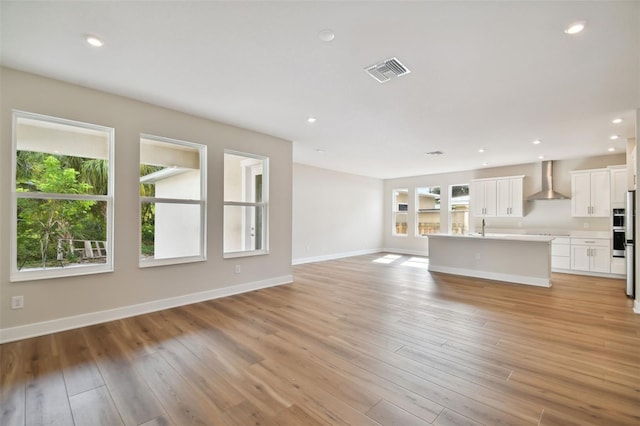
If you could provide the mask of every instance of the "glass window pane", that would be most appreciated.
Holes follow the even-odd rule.
[[[450,218],[449,222],[450,226],[450,232],[454,234],[467,234],[469,230],[469,188],[468,184],[464,184],[460,185],[451,185],[450,210]]]
[[[140,196],[177,199],[201,200],[201,192],[200,147],[177,143],[162,141],[143,137],[140,141]]]
[[[418,235],[423,236],[428,235],[426,234],[440,233],[440,212],[439,211],[435,212],[418,212],[417,216],[418,230]]]
[[[393,211],[398,212],[404,212],[408,211],[408,189],[398,189],[393,191]]]
[[[440,209],[441,205],[440,190],[440,186],[434,186],[432,187],[428,187],[416,188],[416,206],[417,210],[416,215],[416,234],[419,236],[426,236],[426,235],[440,232]]]
[[[148,203],[142,202],[141,207],[141,260],[162,259],[201,256],[201,240],[202,236],[201,223],[201,206],[197,204],[161,203]]]
[[[224,252],[226,253],[261,250],[265,250],[264,237],[265,233],[263,223],[264,211],[262,206],[242,206],[224,205]]]
[[[71,266],[83,266],[107,262],[108,245],[107,240],[107,203],[102,201],[82,200],[39,199],[18,198],[17,203],[17,269],[21,270],[61,268]]]
[[[407,213],[394,213],[394,235],[407,235],[408,231],[407,224],[407,220],[408,216]]]
[[[109,145],[112,132],[80,124],[66,124],[57,119],[39,119],[31,117],[19,116],[15,120],[16,144],[16,191],[21,192],[37,192],[63,194],[87,194],[108,195],[109,187]]]
[[[246,156],[235,154],[225,153],[224,158],[224,202],[236,202],[259,203],[265,201],[264,193],[263,176],[266,159],[259,157]]]
[[[392,208],[393,214],[392,235],[408,235],[407,221],[408,217],[408,189],[396,189],[392,191]]]

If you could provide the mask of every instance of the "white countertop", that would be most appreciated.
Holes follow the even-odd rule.
[[[478,233],[468,234],[463,235],[457,234],[439,233],[441,234],[428,234],[429,238],[435,237],[450,238],[471,239],[494,240],[524,241],[539,242],[551,242],[556,236],[542,235],[513,234],[486,233],[484,237]]]
[[[606,230],[570,229],[572,230],[552,228],[554,229],[538,228],[496,228],[487,226],[487,234],[514,235],[532,235],[530,236],[540,235],[558,237],[598,238],[611,238],[611,230]]]

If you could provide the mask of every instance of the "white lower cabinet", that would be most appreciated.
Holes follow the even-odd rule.
[[[570,237],[556,237],[552,242],[552,247],[551,245],[552,253],[552,258],[551,262],[552,266],[552,269],[571,269],[571,263],[570,259],[571,255]]]
[[[580,271],[610,273],[611,263],[611,256],[610,243],[609,239],[597,238],[571,238],[570,269]]]
[[[613,257],[611,260],[611,268],[610,272],[613,274],[624,275],[626,275],[626,260],[625,258]]]

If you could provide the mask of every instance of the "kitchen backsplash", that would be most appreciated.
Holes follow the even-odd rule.
[[[610,218],[575,218],[571,217],[571,200],[541,200],[539,201],[525,201],[524,205],[525,211],[524,217],[516,218],[485,218],[486,228],[492,231],[521,229],[525,231],[546,230],[585,231],[608,231],[610,228]],[[471,217],[473,229],[480,229],[482,220],[481,218]]]

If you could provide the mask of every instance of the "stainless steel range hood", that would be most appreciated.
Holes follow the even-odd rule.
[[[541,179],[542,181],[541,186],[542,190],[528,197],[526,201],[535,200],[555,200],[568,199],[570,198],[553,190],[553,161],[542,161],[542,168]]]

